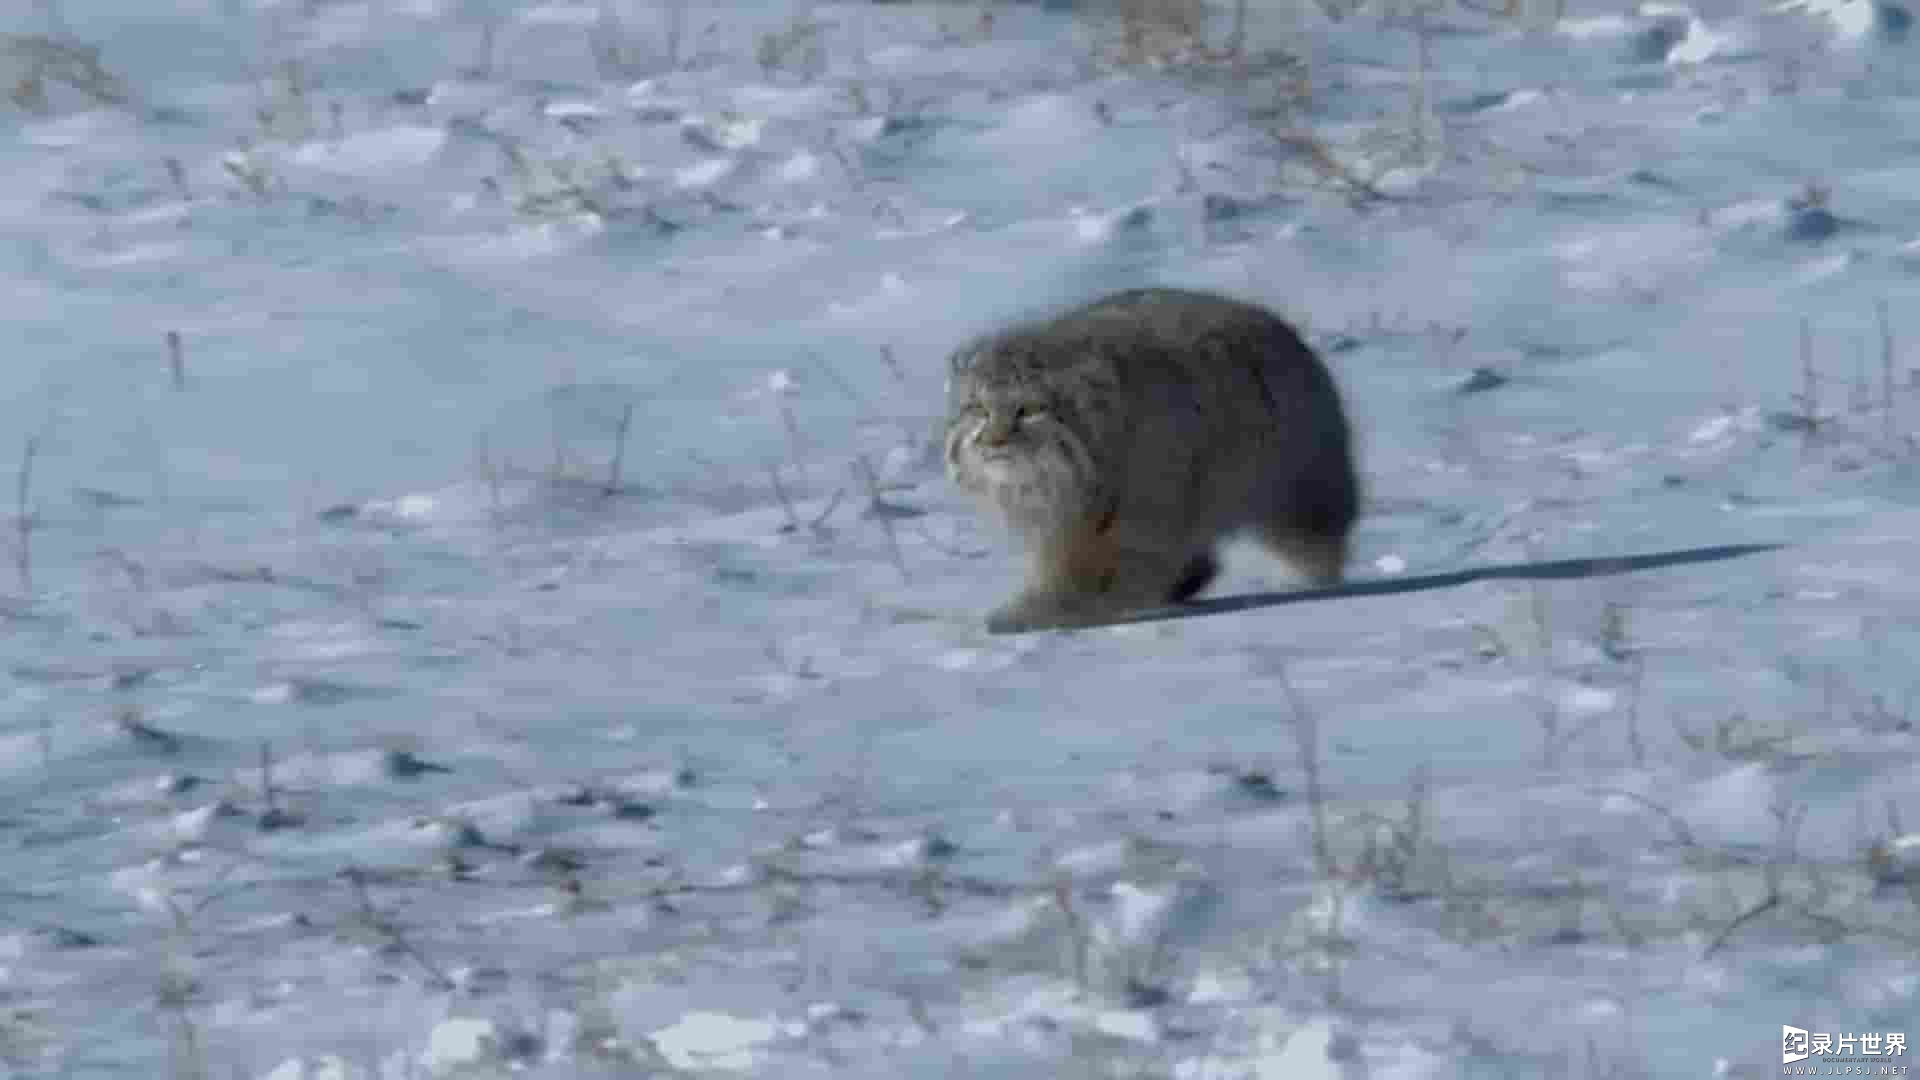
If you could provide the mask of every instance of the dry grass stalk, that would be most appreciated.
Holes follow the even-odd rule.
[[[97,105],[121,106],[131,101],[132,95],[124,83],[101,63],[97,47],[40,35],[0,34],[0,70],[22,72],[9,88],[8,97],[20,108],[36,115],[46,115],[53,110],[47,93],[49,85],[65,86],[77,91]]]

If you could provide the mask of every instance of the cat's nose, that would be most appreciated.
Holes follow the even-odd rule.
[[[997,416],[988,419],[981,427],[976,436],[976,443],[986,447],[1001,447],[1009,442],[1013,433],[1013,424],[1004,417]]]

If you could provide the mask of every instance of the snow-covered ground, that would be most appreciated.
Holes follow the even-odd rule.
[[[1908,9],[1882,0],[1480,12],[1350,16],[1256,4],[1237,60],[1220,12],[1204,52],[1042,4],[516,3],[511,0],[45,0],[0,15],[0,342],[4,693],[0,698],[0,1063],[15,1077],[833,1076],[1271,1079],[1774,1076],[1782,1030],[1920,1037],[1920,553],[1920,37]],[[1740,560],[1550,585],[1498,582],[1073,634],[988,637],[978,622],[1018,575],[1007,541],[949,490],[932,455],[946,349],[1005,319],[1145,282],[1210,287],[1265,301],[1305,326],[1340,378],[1360,430],[1369,492],[1357,576],[1754,541],[1791,546]],[[1236,556],[1221,593],[1285,587],[1282,570]]]

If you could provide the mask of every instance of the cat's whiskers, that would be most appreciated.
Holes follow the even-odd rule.
[[[962,488],[998,509],[1014,530],[1031,538],[1044,538],[1072,524],[1083,505],[1093,464],[1085,443],[1067,426],[1051,420],[1027,425],[1004,442],[988,443],[980,437],[985,424],[959,428],[950,442],[953,473]]]

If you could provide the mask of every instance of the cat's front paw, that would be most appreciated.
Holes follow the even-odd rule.
[[[1023,633],[1044,628],[1046,624],[1034,614],[1010,605],[990,612],[985,619],[985,627],[989,633],[998,635]]]
[[[1098,613],[1082,605],[1068,603],[1064,597],[1046,593],[1026,593],[990,613],[985,620],[986,629],[992,634],[1009,634],[1054,629],[1071,629],[1095,624],[1101,621]]]

